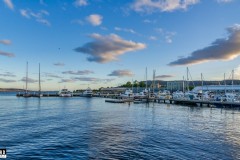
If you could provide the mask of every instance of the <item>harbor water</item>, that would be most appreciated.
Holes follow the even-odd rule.
[[[90,98],[78,97],[64,98],[54,97],[32,98],[18,98],[13,95],[5,94],[0,96],[0,120],[1,124],[0,135],[0,148],[7,148],[7,159],[96,159],[185,159],[240,159],[240,109],[234,109],[213,108],[201,107],[194,107],[169,104],[150,103],[148,104],[139,104],[127,103],[119,104],[105,103],[105,98]]]

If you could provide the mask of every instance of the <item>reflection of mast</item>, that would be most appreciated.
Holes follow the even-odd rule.
[[[28,63],[27,61],[26,68],[26,81],[25,79],[26,84],[26,88],[25,93],[29,92],[28,91]]]
[[[39,96],[40,98],[41,90],[41,85],[40,72],[40,62],[39,65]]]

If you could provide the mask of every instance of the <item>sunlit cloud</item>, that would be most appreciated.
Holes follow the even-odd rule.
[[[122,31],[134,34],[136,34],[136,31],[132,30],[134,29],[125,28],[115,27],[114,30],[118,31]]]
[[[20,12],[21,15],[26,18],[29,19],[33,18],[34,19],[38,22],[43,24],[47,26],[51,26],[51,24],[46,18],[45,20],[45,16],[47,16],[50,14],[45,10],[41,10],[38,12],[34,12],[29,9],[21,9]]]
[[[14,10],[14,6],[11,0],[3,0],[3,1],[8,8],[12,10]]]
[[[152,13],[157,11],[164,12],[169,12],[182,9],[183,10],[185,10],[190,6],[198,3],[201,0],[135,0],[134,3],[132,3],[130,8],[137,12],[141,12]]]
[[[75,0],[74,4],[76,7],[87,6],[88,5],[88,1],[86,0]]]
[[[92,74],[95,72],[88,70],[80,70],[76,71],[66,71],[62,72],[62,74],[66,74],[79,75],[85,75]]]
[[[112,76],[123,77],[130,77],[134,75],[130,70],[116,70],[112,71],[112,73],[108,74],[108,76]]]
[[[90,16],[86,17],[86,19],[90,24],[94,26],[98,26],[102,24],[102,21],[103,17],[101,15],[97,14],[91,14],[93,15],[88,15]]]
[[[4,39],[6,40],[0,40],[0,44],[9,45],[12,43],[10,42],[12,41],[8,40]]]
[[[175,77],[172,75],[159,75],[154,77],[157,79],[162,79]]]
[[[206,47],[202,49],[197,50],[193,52],[188,56],[183,58],[180,58],[168,64],[171,66],[182,65],[186,65],[197,64],[206,62],[211,61],[221,60],[226,61],[232,60],[236,58],[240,55],[240,25],[237,24],[233,26],[228,28],[227,27],[228,36],[227,38],[223,38],[217,39],[209,46]]]
[[[76,48],[75,51],[83,53],[88,55],[90,56],[86,59],[91,62],[105,63],[118,60],[118,56],[125,54],[127,52],[139,50],[146,48],[146,45],[142,43],[137,43],[132,41],[128,41],[123,39],[117,35],[116,34],[112,34],[105,36],[103,36],[99,34],[92,34],[91,37],[93,41],[87,43],[81,47]]]
[[[60,67],[65,66],[65,64],[61,62],[57,62],[57,63],[52,64],[56,66],[62,66]]]
[[[0,50],[0,55],[8,57],[15,57],[15,54],[7,52],[1,51]]]
[[[9,83],[16,82],[16,80],[12,80],[8,79],[0,78],[0,82]]]

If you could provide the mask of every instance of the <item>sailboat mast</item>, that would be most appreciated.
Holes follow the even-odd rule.
[[[226,96],[226,83],[225,72],[224,74],[224,87],[225,85],[224,90]]]
[[[233,90],[234,80],[234,70],[232,70],[232,92],[233,94]]]
[[[187,90],[189,93],[189,80],[188,75],[189,71],[187,66]]]
[[[28,90],[28,63],[27,61],[26,68],[26,81],[25,79],[26,85],[26,91],[25,91],[27,94]]]
[[[40,62],[39,65],[39,95],[40,97],[41,89],[41,85],[40,72]]]
[[[203,76],[201,72],[201,76],[202,88],[202,93],[201,98],[203,102]]]
[[[147,84],[148,86],[147,81],[147,66],[146,69],[146,90],[147,88]]]

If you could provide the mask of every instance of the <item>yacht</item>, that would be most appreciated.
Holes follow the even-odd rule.
[[[127,99],[125,98],[133,99],[134,97],[133,91],[131,89],[127,89],[124,93],[125,94],[120,94],[120,96],[123,100],[124,98]]]
[[[83,93],[83,96],[88,97],[92,97],[93,93],[91,89],[91,88],[88,87]]]
[[[59,91],[58,95],[60,96],[58,97],[72,97],[72,93],[69,91],[67,90],[69,89],[61,89],[63,90]]]

